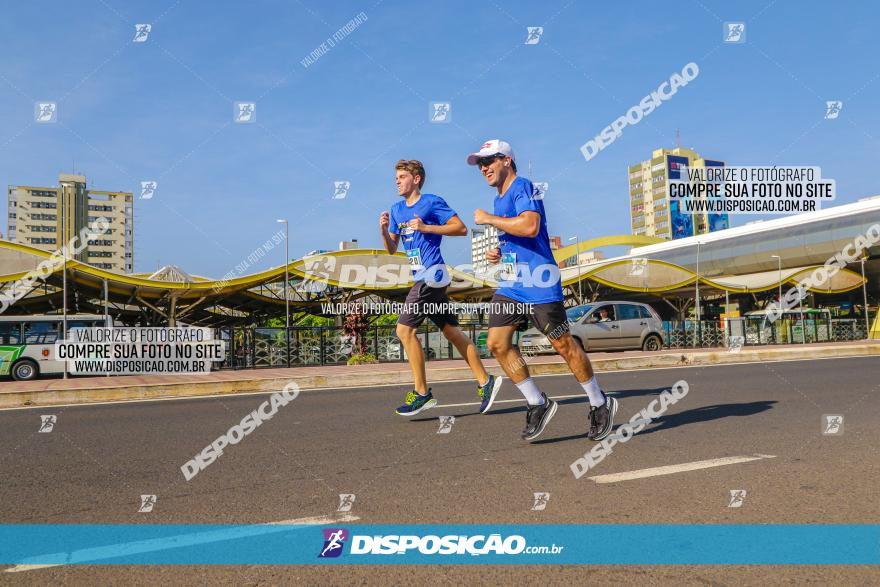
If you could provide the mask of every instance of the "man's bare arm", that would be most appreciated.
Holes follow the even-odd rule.
[[[483,225],[491,225],[508,234],[515,236],[528,237],[533,238],[540,232],[540,213],[532,211],[525,211],[515,217],[509,218],[493,215],[478,209],[475,213],[475,223]]]

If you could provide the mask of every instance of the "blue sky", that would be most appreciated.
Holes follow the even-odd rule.
[[[503,138],[513,144],[522,173],[531,159],[534,180],[551,183],[545,202],[551,235],[590,237],[630,233],[626,166],[648,157],[653,148],[674,147],[677,128],[683,145],[732,165],[816,165],[837,182],[838,205],[880,193],[877,173],[880,72],[877,3],[683,1],[670,6],[649,2],[450,2],[446,3],[378,2],[128,2],[101,0],[93,2],[7,3],[0,28],[0,184],[55,185],[58,172],[85,172],[92,188],[137,191],[140,180],[159,180],[156,198],[136,202],[135,271],[148,271],[172,262],[193,273],[220,278],[277,231],[276,217],[291,219],[290,257],[356,237],[363,246],[380,248],[377,216],[397,200],[393,164],[399,158],[421,158],[427,166],[427,192],[442,194],[470,227],[475,208],[490,208],[493,192],[463,158],[487,138]],[[691,60],[700,66],[699,77],[588,162],[578,148]],[[307,68],[300,61],[361,11],[368,19]],[[59,102],[57,124],[35,124],[32,110],[37,99]],[[443,243],[447,262],[469,262],[469,239],[457,238]],[[256,101],[256,124],[233,124],[233,101]],[[746,43],[722,44],[723,21],[746,21]],[[431,124],[428,115],[432,100],[452,103],[452,123]],[[146,43],[131,43],[136,22],[154,25]],[[840,118],[824,120],[825,100],[843,100]],[[351,181],[347,199],[331,200],[334,180]],[[526,26],[544,26],[540,43],[525,46]],[[254,271],[283,262],[280,249],[276,259],[264,258]],[[757,217],[732,217],[735,226]]]

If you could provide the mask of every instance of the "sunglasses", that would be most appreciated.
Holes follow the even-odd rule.
[[[490,165],[500,158],[504,158],[506,156],[500,153],[498,153],[490,156],[478,158],[476,163],[479,168],[486,167]]]

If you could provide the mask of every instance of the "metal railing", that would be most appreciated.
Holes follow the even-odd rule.
[[[664,321],[664,348],[727,347],[731,337],[738,337],[743,346],[797,344],[820,342],[836,342],[868,339],[864,318],[835,318],[825,315],[809,315],[802,317],[784,317],[772,322],[762,316],[727,318],[723,328],[719,320],[705,321]]]
[[[663,321],[664,348],[716,348],[728,346],[730,337],[740,337],[743,346],[862,340],[867,338],[864,318],[841,319],[819,316],[792,319],[785,317],[771,323],[763,317],[728,318],[723,328],[719,320],[687,321]],[[354,341],[347,336],[343,328],[334,326],[312,327],[295,326],[288,329],[238,327],[217,329],[217,336],[226,342],[226,358],[220,368],[238,369],[346,364],[355,349]],[[395,334],[395,325],[369,327],[363,335],[366,351],[379,362],[405,362],[406,356],[402,344]],[[460,359],[461,355],[433,324],[425,323],[418,331],[426,360]],[[486,347],[487,325],[463,325],[462,329],[476,345],[482,357],[490,357]],[[518,342],[521,333],[517,331],[514,343]]]
[[[347,335],[342,327],[328,326],[312,327],[290,327],[285,334],[285,328],[256,328],[242,327],[217,329],[217,337],[226,342],[226,358],[220,367],[235,369],[273,367],[290,367],[345,364],[356,349],[355,341]],[[400,341],[395,334],[395,325],[369,327],[363,335],[366,351],[380,362],[402,362],[406,360],[406,354]],[[421,340],[424,354],[427,360],[455,359],[462,358],[455,348],[433,324],[422,324],[417,333]],[[475,344],[483,357],[489,357],[485,342],[488,330],[487,326],[463,325],[462,330]]]

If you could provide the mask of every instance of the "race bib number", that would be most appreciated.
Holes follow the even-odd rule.
[[[406,252],[409,263],[412,266],[421,266],[422,264],[419,247],[414,249],[411,249]]]
[[[515,281],[517,277],[516,254],[514,253],[502,253],[501,259],[502,269],[501,276],[504,281]]]

